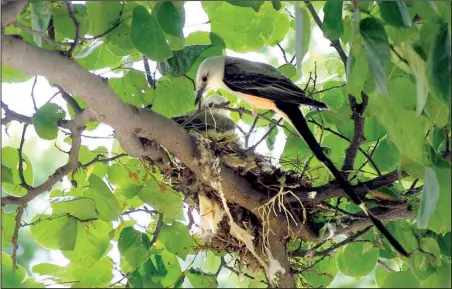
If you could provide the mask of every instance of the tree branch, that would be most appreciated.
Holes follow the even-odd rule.
[[[10,1],[4,5],[4,3],[2,3],[1,12],[1,21],[2,31],[5,26],[15,22],[17,18],[23,10],[27,3],[27,1],[25,0],[16,0],[14,1]]]
[[[347,64],[347,57],[341,45],[339,40],[335,40],[331,42],[331,46],[335,48],[339,55],[346,68]],[[322,29],[323,24],[314,8],[310,2],[311,1],[305,0],[304,1],[314,20],[317,24],[320,29]]]
[[[25,73],[41,75],[59,84],[66,92],[80,97],[85,100],[88,106],[96,115],[98,120],[113,127],[121,145],[129,155],[136,157],[148,156],[149,150],[144,148],[138,138],[144,138],[158,143],[189,167],[200,181],[202,178],[202,169],[196,160],[197,146],[188,133],[175,122],[147,109],[139,109],[123,102],[117,97],[112,88],[99,77],[82,68],[79,64],[55,51],[50,51],[42,49],[10,36],[3,36],[2,47],[2,53],[4,64],[8,65]],[[256,214],[256,210],[267,198],[254,190],[250,184],[226,166],[222,166],[220,176],[222,188],[227,192],[229,201],[236,203]]]
[[[12,262],[12,268],[14,272],[18,267],[17,264],[17,258],[18,240],[18,236],[19,230],[21,226],[21,220],[25,207],[26,206],[21,205],[17,207],[15,221],[15,226],[11,241],[12,245],[12,252],[11,256]]]
[[[70,1],[66,0],[65,1],[68,13],[72,20],[74,24],[75,28],[75,34],[74,41],[71,46],[67,53],[68,56],[71,57],[78,44],[80,37],[80,24],[76,17],[76,16],[73,9],[72,4]]]
[[[9,204],[24,205],[30,201],[43,192],[50,191],[53,186],[58,182],[62,180],[62,178],[77,168],[78,162],[78,156],[81,144],[81,130],[74,125],[72,129],[72,146],[69,153],[69,160],[67,164],[59,168],[42,184],[36,187],[30,188],[27,194],[21,197],[7,196],[2,198],[2,207]]]
[[[347,176],[349,171],[353,169],[355,159],[358,151],[361,144],[364,140],[364,129],[365,119],[363,116],[365,110],[368,104],[368,95],[362,92],[362,103],[358,104],[355,97],[349,94],[349,103],[352,110],[352,118],[354,122],[354,134],[350,146],[346,149],[344,163],[342,169],[344,175]]]

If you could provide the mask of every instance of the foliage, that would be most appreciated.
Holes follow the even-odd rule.
[[[297,14],[291,1],[206,1],[201,3],[210,23],[210,32],[197,30],[185,36],[187,13],[183,2],[121,1],[88,1],[66,7],[65,2],[29,0],[16,22],[5,27],[4,34],[17,34],[25,41],[46,50],[65,50],[73,46],[73,60],[92,73],[109,77],[105,80],[122,101],[140,108],[148,108],[165,117],[171,118],[194,110],[193,83],[198,66],[206,57],[236,53],[279,51],[278,44],[284,54],[276,55],[279,71],[296,82],[314,98],[329,104],[329,111],[304,110],[310,127],[338,169],[351,157],[353,167],[346,172],[352,184],[371,182],[377,177],[396,176],[386,187],[372,188],[366,199],[376,212],[394,214],[386,226],[411,254],[411,258],[400,257],[375,230],[361,226],[344,236],[336,234],[360,218],[359,209],[344,198],[330,198],[321,203],[308,207],[311,226],[325,236],[332,227],[333,238],[320,242],[307,242],[298,237],[291,238],[287,250],[297,285],[315,287],[340,284],[339,273],[357,279],[372,275],[377,287],[446,287],[451,285],[451,237],[450,93],[451,57],[450,52],[451,2],[417,1],[357,1],[352,3],[332,1],[300,3]],[[202,239],[192,220],[193,201],[180,187],[151,163],[126,155],[117,140],[89,149],[83,135],[74,169],[64,175],[70,184],[41,191],[50,193],[40,196],[52,210],[41,209],[27,222],[20,218],[28,200],[18,205],[2,205],[2,287],[44,287],[43,278],[74,287],[187,287],[218,287],[222,281],[229,286],[253,287],[268,285],[260,267],[256,272],[245,266],[236,266],[234,258],[242,256],[237,250],[219,252],[216,245]],[[280,158],[273,160],[285,171],[294,171],[314,186],[334,186],[329,175],[304,142],[292,133],[290,126],[275,126],[272,118],[261,114],[257,121],[245,112],[250,106],[222,91],[218,91],[230,100],[231,117],[246,130],[268,133],[258,148],[273,156],[280,152]],[[71,123],[86,106],[81,96],[66,96],[67,107],[61,107],[54,100],[39,106],[32,116],[21,118],[2,103],[4,136],[10,121],[27,122],[42,140],[74,148],[77,140]],[[2,146],[2,198],[26,196],[41,186],[35,174],[45,166],[41,163],[32,162],[22,149],[23,142],[30,142],[25,132],[18,147]],[[47,251],[58,250],[70,261],[66,267],[44,262],[32,265],[23,262],[15,268],[18,258],[16,250],[18,230],[30,230],[33,241]],[[2,83],[24,83],[33,77],[2,64]],[[327,54],[319,52],[313,36],[316,25],[336,50]],[[359,135],[356,156],[350,156],[348,150],[355,135]],[[298,71],[288,56],[293,55],[299,64],[307,52],[302,71]],[[66,143],[61,142],[63,128],[72,132]],[[99,122],[87,122],[86,128],[95,132]],[[246,132],[241,137],[249,147],[258,142],[250,143]],[[179,173],[187,173],[188,169],[179,165]],[[112,252],[118,252],[119,258],[110,258]],[[363,236],[354,240],[353,235],[361,232]],[[401,216],[404,210],[415,214]],[[18,102],[31,102],[31,97]]]

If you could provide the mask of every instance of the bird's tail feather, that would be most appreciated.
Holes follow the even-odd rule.
[[[306,121],[298,106],[290,103],[277,102],[275,106],[286,115],[292,123],[295,128],[305,141],[314,154],[329,170],[335,178],[337,182],[351,200],[362,209],[381,233],[386,237],[393,247],[403,255],[408,257],[409,255],[406,251],[377,218],[369,212],[350,184],[332,162],[324,153],[321,147],[310,130]]]
[[[299,104],[304,105],[306,105],[319,108],[322,109],[328,109],[328,106],[324,103],[311,98],[305,97],[301,100],[300,100]]]

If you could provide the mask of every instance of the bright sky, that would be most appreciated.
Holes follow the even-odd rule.
[[[25,115],[32,116],[35,111],[31,99],[31,94],[34,78],[26,82],[16,84],[2,83],[2,98],[12,111]],[[207,22],[208,18],[203,9],[200,2],[187,1],[185,5],[186,24],[184,30],[185,37],[192,32],[200,30],[210,31],[210,24],[199,24]],[[71,148],[63,141],[65,136],[60,134],[56,141],[48,141],[38,138],[34,146],[25,144],[24,151],[33,163],[40,163],[41,152],[56,144],[65,151]],[[57,92],[57,88],[52,88],[44,77],[38,77],[34,93],[37,107],[42,106]],[[316,26],[312,34],[310,53],[306,55],[305,60],[310,57],[314,48],[316,53],[325,54],[332,52],[333,48],[329,46],[329,41],[324,38],[320,29]],[[23,125],[13,121],[8,128],[8,134],[6,134],[4,125],[2,127],[2,146],[9,146],[18,147]],[[52,250],[49,256],[40,252],[32,262],[31,266],[39,263],[48,262],[64,266],[70,262],[58,251]],[[52,212],[45,198],[37,198],[28,209],[28,215],[24,215],[27,221],[37,213],[42,213],[45,207],[48,214]],[[112,140],[83,138],[83,144],[92,149],[101,145],[111,148]],[[254,52],[243,54],[238,54],[227,49],[227,55],[237,56],[256,61],[266,62],[266,56]],[[84,135],[101,136],[109,136],[113,131],[108,125],[100,125],[94,132],[84,132]],[[220,286],[235,286],[231,280],[229,271],[225,270],[220,276]],[[149,223],[149,216],[145,213],[137,213],[132,216],[137,220],[139,224],[145,226]],[[277,138],[273,155],[276,158],[282,151],[285,142],[284,138]],[[285,64],[280,50],[277,46],[268,48],[270,55],[278,56],[279,65]],[[63,165],[67,159],[66,155],[56,150],[54,157],[59,159],[58,165]],[[250,139],[251,143],[259,140],[267,130],[259,129],[257,133]],[[59,94],[51,101],[66,109],[66,104]],[[113,250],[109,255],[115,262],[119,263],[119,254],[118,250]],[[36,138],[37,136],[32,126],[28,126],[27,138]],[[265,141],[256,149],[262,153],[267,153]],[[144,71],[142,62],[137,62],[134,67]],[[69,188],[70,184],[67,180],[62,184],[64,188]],[[184,263],[191,262],[190,256],[186,262],[180,261]],[[72,2],[84,3],[84,1],[74,1]],[[282,45],[288,44],[284,41]],[[116,274],[116,278],[121,277]]]

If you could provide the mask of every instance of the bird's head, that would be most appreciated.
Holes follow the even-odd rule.
[[[225,62],[225,56],[217,56],[205,59],[200,65],[197,72],[196,80],[195,105],[199,103],[204,93],[210,90],[214,90],[222,87],[223,81]]]

